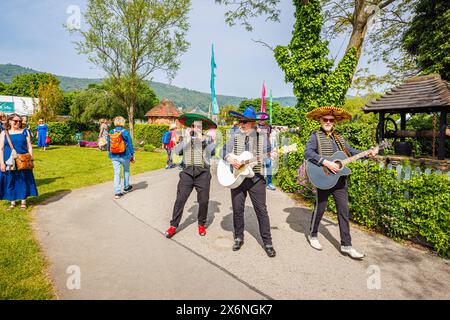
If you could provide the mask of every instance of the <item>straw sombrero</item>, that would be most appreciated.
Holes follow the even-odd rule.
[[[325,106],[314,109],[306,114],[306,117],[311,120],[315,120],[319,121],[321,117],[328,115],[331,115],[335,117],[338,122],[346,120],[351,120],[352,116],[349,112],[341,108],[333,106]]]
[[[217,128],[217,124],[213,121],[207,117],[199,114],[193,113],[185,113],[181,115],[179,119],[180,123],[187,127],[189,127],[196,121],[201,121],[202,123],[202,129],[207,130],[213,128]]]

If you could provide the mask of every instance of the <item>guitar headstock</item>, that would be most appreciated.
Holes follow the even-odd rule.
[[[281,154],[295,152],[298,150],[297,147],[297,143],[296,143],[286,146],[281,146],[283,147],[279,148],[279,153],[283,153]]]
[[[384,140],[380,143],[378,147],[380,148],[378,149],[383,149],[390,148],[392,145],[391,141],[390,141],[386,139]]]

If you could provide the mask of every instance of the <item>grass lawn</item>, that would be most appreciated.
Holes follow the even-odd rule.
[[[0,201],[0,300],[9,299],[51,299],[55,298],[52,287],[45,273],[46,261],[34,236],[31,226],[31,218],[29,214],[33,206],[38,204],[47,199],[62,192],[113,180],[113,172],[112,165],[107,156],[107,152],[101,152],[95,149],[74,147],[52,146],[44,152],[34,147],[35,167],[34,173],[38,188],[39,196],[28,200],[30,208],[25,211],[18,209],[7,211],[9,202]],[[165,167],[166,153],[137,152],[136,157],[136,163],[131,165],[131,173],[135,174]]]

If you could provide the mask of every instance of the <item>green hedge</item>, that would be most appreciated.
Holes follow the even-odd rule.
[[[134,128],[134,132],[135,140],[143,140],[145,144],[151,144],[160,148],[161,144],[161,140],[164,133],[166,131],[169,129],[169,125],[162,125],[142,124],[136,124]]]
[[[68,123],[60,122],[49,122],[45,124],[47,124],[48,128],[48,135],[52,140],[51,144],[58,145],[67,145],[76,144],[75,135],[76,129]],[[36,143],[36,131],[37,125],[33,123],[30,123],[30,128],[34,136],[33,143]]]
[[[370,161],[366,164],[359,162],[353,163],[349,166],[352,170],[349,180],[349,207],[355,222],[372,228],[392,238],[409,240],[422,238],[432,245],[437,252],[443,256],[450,257],[450,192],[450,179],[445,175],[427,174],[418,174],[413,172],[410,180],[397,180],[397,170],[388,170],[380,167],[377,163]],[[336,212],[333,202],[332,210]]]

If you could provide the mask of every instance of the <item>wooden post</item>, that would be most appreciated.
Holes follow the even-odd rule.
[[[438,160],[444,160],[445,158],[445,142],[446,136],[447,116],[447,111],[442,109],[440,117],[439,132],[439,137],[438,156]]]
[[[384,134],[385,118],[385,114],[384,112],[380,112],[379,117],[379,125],[381,130],[380,131],[379,140],[381,140],[376,142],[380,143],[384,138]],[[384,151],[383,149],[379,151],[380,156],[381,155],[384,155]]]
[[[401,116],[400,129],[401,130],[406,130],[406,113],[404,112],[402,112],[400,116]],[[401,136],[400,141],[404,142],[406,138],[402,137]]]

